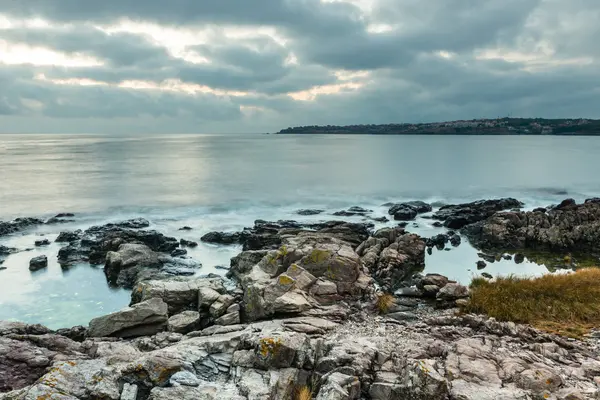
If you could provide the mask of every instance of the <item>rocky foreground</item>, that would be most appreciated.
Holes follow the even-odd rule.
[[[0,399],[54,400],[265,399],[295,399],[308,390],[313,398],[323,400],[377,399],[506,399],[600,399],[600,353],[595,340],[577,341],[542,333],[530,327],[473,315],[457,315],[457,306],[468,301],[469,289],[440,275],[421,275],[427,247],[461,244],[457,232],[426,240],[399,227],[372,231],[372,225],[337,222],[303,225],[293,221],[257,222],[253,228],[237,233],[213,233],[204,240],[242,244],[245,250],[232,259],[227,279],[216,276],[201,278],[185,276],[194,266],[181,250],[190,245],[145,229],[145,220],[132,221],[61,235],[66,244],[59,255],[66,265],[77,262],[103,263],[108,280],[113,284],[133,288],[130,308],[92,320],[88,326],[53,332],[42,326],[0,322]],[[533,247],[598,250],[600,234],[600,202],[592,200],[579,205],[568,202],[560,206],[528,213],[502,210],[521,207],[513,198],[446,207],[431,216],[485,248],[500,251]],[[410,215],[430,212],[415,202],[389,206],[396,220],[406,220]],[[12,234],[18,229],[4,222],[3,229]]]

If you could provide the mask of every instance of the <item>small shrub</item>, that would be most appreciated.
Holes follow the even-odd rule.
[[[395,305],[395,299],[393,295],[391,294],[384,293],[384,294],[379,295],[376,302],[376,307],[378,311],[382,314],[385,314],[389,312],[391,308]]]
[[[305,385],[300,387],[296,390],[295,396],[295,400],[310,400],[312,399],[312,395],[311,391],[309,387]]]
[[[600,325],[600,269],[590,268],[580,270],[574,273],[557,275],[548,274],[537,278],[499,277],[493,282],[478,278],[474,279],[471,285],[471,295],[470,302],[463,307],[463,312],[482,313],[501,321],[512,321],[518,323],[527,323],[539,329],[571,337],[579,338],[594,327]]]

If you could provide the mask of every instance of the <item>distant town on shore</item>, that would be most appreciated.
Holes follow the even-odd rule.
[[[429,123],[375,124],[338,126],[334,125],[318,126],[307,126],[291,127],[281,130],[276,134],[362,134],[385,135],[518,135],[600,135],[600,120],[586,119],[554,119],[532,118],[508,118],[462,120],[454,121]]]

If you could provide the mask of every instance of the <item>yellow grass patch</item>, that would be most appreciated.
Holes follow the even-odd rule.
[[[579,338],[592,328],[600,326],[600,269],[591,268],[579,270],[575,273],[560,275],[546,275],[536,278],[500,277],[492,282],[476,277],[471,284],[471,297],[469,303],[463,307],[463,312],[480,313],[493,317],[500,321],[512,321],[518,323],[527,323],[539,329],[571,337]]]
[[[376,302],[376,307],[378,311],[382,314],[385,314],[389,312],[391,308],[395,305],[395,300],[394,296],[390,294],[385,293],[380,295],[379,295]]]

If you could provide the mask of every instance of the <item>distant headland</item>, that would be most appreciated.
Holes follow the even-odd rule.
[[[307,126],[291,127],[281,130],[276,134],[359,134],[382,135],[593,135],[600,135],[600,120],[586,119],[554,119],[532,118],[499,118],[497,119],[478,119],[428,123],[374,124],[338,126],[333,125],[317,126]]]

